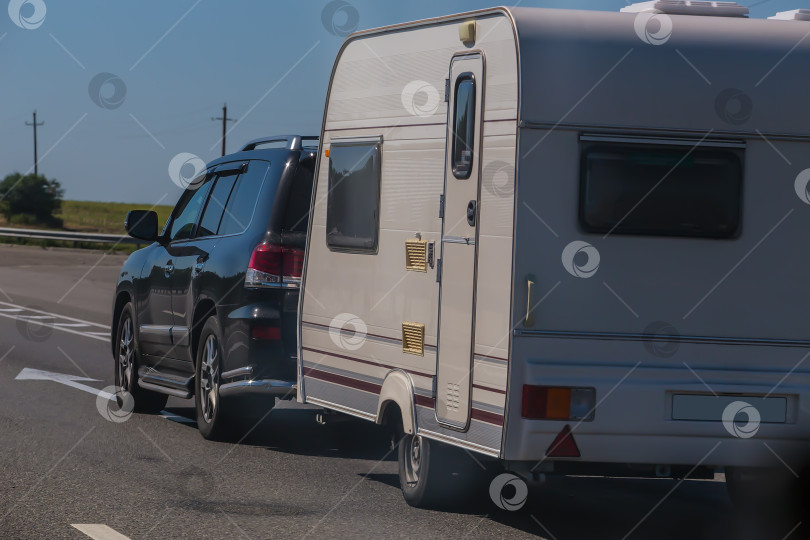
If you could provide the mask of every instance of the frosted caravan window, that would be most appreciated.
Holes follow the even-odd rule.
[[[456,83],[454,105],[453,137],[452,154],[453,158],[452,169],[454,176],[459,179],[466,179],[471,176],[473,159],[475,126],[476,94],[475,82],[472,73],[466,73],[459,76]]]
[[[580,220],[586,230],[597,233],[728,238],[736,236],[739,229],[742,183],[742,150],[671,145],[593,143],[583,146],[580,200]]]
[[[331,250],[376,253],[378,241],[379,207],[379,196],[381,172],[380,153],[380,143],[368,143],[344,144],[333,143],[330,149],[327,206],[327,245]]]

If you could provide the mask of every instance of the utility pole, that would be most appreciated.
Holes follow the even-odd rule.
[[[33,126],[34,148],[34,174],[38,176],[38,162],[37,139],[37,127],[44,125],[45,122],[37,123],[37,113],[34,109],[33,116],[33,123],[26,122],[26,126]]]
[[[227,103],[224,103],[222,111],[222,117],[212,117],[212,121],[222,121],[222,156],[226,156],[226,142],[227,126],[227,122],[237,122],[237,119],[228,118],[227,113]]]

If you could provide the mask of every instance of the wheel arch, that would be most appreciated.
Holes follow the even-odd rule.
[[[407,434],[416,434],[417,428],[413,383],[409,375],[402,370],[393,370],[386,375],[379,396],[376,419],[378,425],[390,420],[394,408],[398,409],[401,419],[403,431]]]
[[[127,290],[121,290],[117,292],[114,303],[111,330],[111,337],[110,341],[112,354],[115,356],[116,338],[120,321],[119,319],[125,305],[132,301],[132,294]],[[133,332],[137,332],[137,325],[133,323]],[[133,318],[135,315],[133,312]]]
[[[215,302],[211,298],[206,298],[200,300],[195,307],[192,320],[191,337],[191,343],[192,359],[195,365],[197,361],[197,355],[199,344],[199,339],[205,322],[209,317],[217,314]]]

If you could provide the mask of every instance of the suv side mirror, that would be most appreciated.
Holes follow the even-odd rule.
[[[141,240],[152,242],[158,240],[158,221],[156,211],[138,210],[131,210],[127,215],[124,224],[125,229],[128,234],[134,238]]]

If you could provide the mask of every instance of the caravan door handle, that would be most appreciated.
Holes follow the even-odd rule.
[[[469,226],[475,227],[476,223],[477,205],[477,200],[470,200],[468,204],[466,216],[467,220]]]

